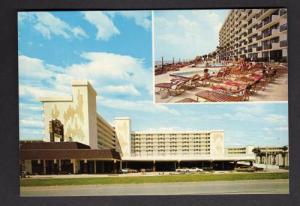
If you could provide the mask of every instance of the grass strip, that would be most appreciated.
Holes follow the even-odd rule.
[[[190,182],[213,181],[223,181],[246,180],[274,179],[289,179],[289,173],[241,173],[239,174],[235,173],[232,174],[185,174],[175,175],[153,176],[146,176],[124,177],[108,177],[74,178],[50,178],[46,179],[42,178],[28,178],[20,180],[20,185],[25,187],[30,186],[51,186],[74,185],[82,185],[117,184],[131,184],[154,183],[159,183],[182,182]]]

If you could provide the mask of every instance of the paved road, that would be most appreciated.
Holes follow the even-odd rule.
[[[182,195],[186,194],[193,195],[225,194],[289,194],[289,184],[287,179],[284,180],[261,180],[239,181],[224,181],[202,182],[174,183],[164,183],[160,184],[150,183],[145,184],[101,185],[92,185],[70,186],[60,186],[38,187],[21,187],[21,196],[95,196],[128,195]]]

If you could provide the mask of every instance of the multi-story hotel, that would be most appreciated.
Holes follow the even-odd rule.
[[[179,167],[190,167],[195,166],[204,168],[225,169],[233,169],[238,161],[250,162],[251,165],[256,159],[252,146],[241,148],[224,148],[224,130],[202,131],[132,131],[131,126],[131,119],[128,117],[117,117],[114,121],[114,126],[112,126],[102,117],[96,112],[96,92],[90,84],[86,81],[75,81],[71,83],[73,95],[66,97],[45,97],[40,99],[43,104],[43,112],[45,137],[43,142],[29,142],[20,144],[22,169],[31,174],[60,173],[58,172],[73,173],[100,173],[115,172],[123,167],[127,167],[137,169],[141,168],[161,171],[168,170],[174,170]],[[262,148],[261,155],[267,150]]]
[[[235,9],[231,10],[221,28],[219,34],[220,60],[231,60],[241,58],[249,58],[250,60],[263,61],[287,61],[287,9],[282,8],[280,9]]]

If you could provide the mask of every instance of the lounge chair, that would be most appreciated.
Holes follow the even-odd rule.
[[[184,86],[185,82],[181,82],[177,83],[159,83],[154,86],[160,88],[160,92],[163,91],[167,90],[169,95],[174,96],[176,96],[182,94],[185,90],[183,86]]]
[[[176,82],[181,81],[185,83],[183,87],[185,88],[183,89],[189,90],[194,89],[199,86],[198,84],[198,80],[202,77],[197,74],[190,77],[178,76],[174,75],[170,75],[170,76],[174,76],[175,78],[171,80],[172,83]]]
[[[169,89],[168,91],[171,96],[177,96],[185,92],[185,87],[184,89],[185,82],[181,82],[175,85],[172,85]]]
[[[234,92],[230,95],[225,93],[212,91],[204,90],[201,91],[195,94],[197,96],[197,100],[198,102],[198,97],[205,99],[208,101],[213,102],[234,102],[245,101],[249,100],[249,94],[247,90],[248,89],[242,89],[244,90]],[[237,94],[239,95],[234,95]]]
[[[196,102],[198,101],[191,98],[185,98],[183,99],[182,99],[176,102],[177,103],[191,103]]]

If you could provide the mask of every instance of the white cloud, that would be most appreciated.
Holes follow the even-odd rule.
[[[130,84],[128,85],[114,85],[106,86],[102,87],[101,91],[104,93],[110,93],[111,95],[118,94],[123,94],[128,95],[139,96],[140,94],[140,92],[136,89],[134,85]]]
[[[41,88],[33,86],[26,85],[20,84],[19,87],[19,95],[22,96],[26,96],[30,98],[30,100],[35,101],[39,101],[39,97],[58,96],[64,96],[68,94],[61,92],[58,90],[54,90],[50,88]]]
[[[71,90],[70,84],[73,79],[85,79],[91,82],[98,93],[106,93],[107,95],[118,94],[123,94],[129,96],[140,96],[145,90],[152,94],[152,70],[144,68],[143,60],[137,59],[130,56],[121,55],[109,53],[104,53],[90,52],[88,53],[83,53],[81,57],[88,61],[80,64],[76,64],[63,68],[52,65],[45,64],[42,60],[35,58],[28,57],[23,55],[19,56],[19,63],[20,85],[19,91],[21,96],[29,97],[31,100],[35,100],[39,97],[44,96],[63,95],[70,94]],[[44,86],[44,82],[48,82],[48,86]]]
[[[42,60],[35,58],[28,57],[23,55],[20,55],[18,59],[19,71],[19,76],[23,78],[28,78],[41,81],[41,80],[49,78],[53,75],[53,73],[45,68],[45,67]]]
[[[42,107],[41,105],[33,104],[23,103],[19,103],[19,109],[23,111],[25,110],[34,111],[42,111]]]
[[[66,69],[66,74],[77,79],[87,79],[91,81],[95,88],[101,90],[103,85],[116,84],[116,82],[129,85],[131,84],[136,87],[129,88],[132,94],[136,94],[138,93],[133,91],[138,89],[135,88],[146,88],[149,92],[152,92],[152,70],[144,68],[143,61],[139,59],[134,58],[130,56],[99,52],[82,53],[82,57],[88,61],[85,63],[72,65]]]
[[[81,38],[86,38],[88,37],[84,30],[80,27],[79,26],[73,27],[54,15],[48,12],[20,12],[18,15],[19,20],[19,24],[27,20],[31,23],[35,24],[33,25],[34,29],[41,33],[45,38],[49,39],[53,36],[60,36],[64,38],[69,39],[72,37]]]
[[[156,61],[163,56],[167,60],[171,60],[174,56],[175,60],[179,58],[184,59],[191,59],[198,55],[202,55],[213,51],[218,44],[218,32],[224,20],[224,11],[199,10],[187,11],[154,11],[154,18],[155,52]]]
[[[287,124],[288,120],[288,117],[283,115],[275,114],[269,114],[265,116],[264,119],[266,121],[270,123],[281,124]]]
[[[81,27],[74,27],[72,30],[73,33],[75,37],[79,38],[82,37],[88,38],[88,36],[85,32]]]
[[[104,12],[100,11],[87,11],[81,13],[84,15],[84,19],[86,20],[94,26],[96,27],[97,31],[96,39],[99,40],[101,39],[102,40],[106,41],[110,39],[112,37],[120,34],[120,31],[118,29],[110,19]]]
[[[114,17],[115,15],[119,15],[129,19],[133,19],[136,25],[140,26],[147,30],[149,30],[151,27],[152,22],[151,21],[151,11],[109,11],[111,12],[107,12],[110,16]]]
[[[25,119],[21,119],[20,122],[21,126],[27,128],[42,128],[44,126],[43,123],[40,118],[27,118]]]
[[[155,113],[159,113],[163,112],[178,116],[179,114],[179,112],[177,110],[169,108],[168,106],[155,104],[154,105],[152,101],[142,100],[132,101],[119,99],[115,99],[101,98],[101,101],[99,101],[100,104],[106,107],[111,108],[125,110],[135,111],[146,112]]]

